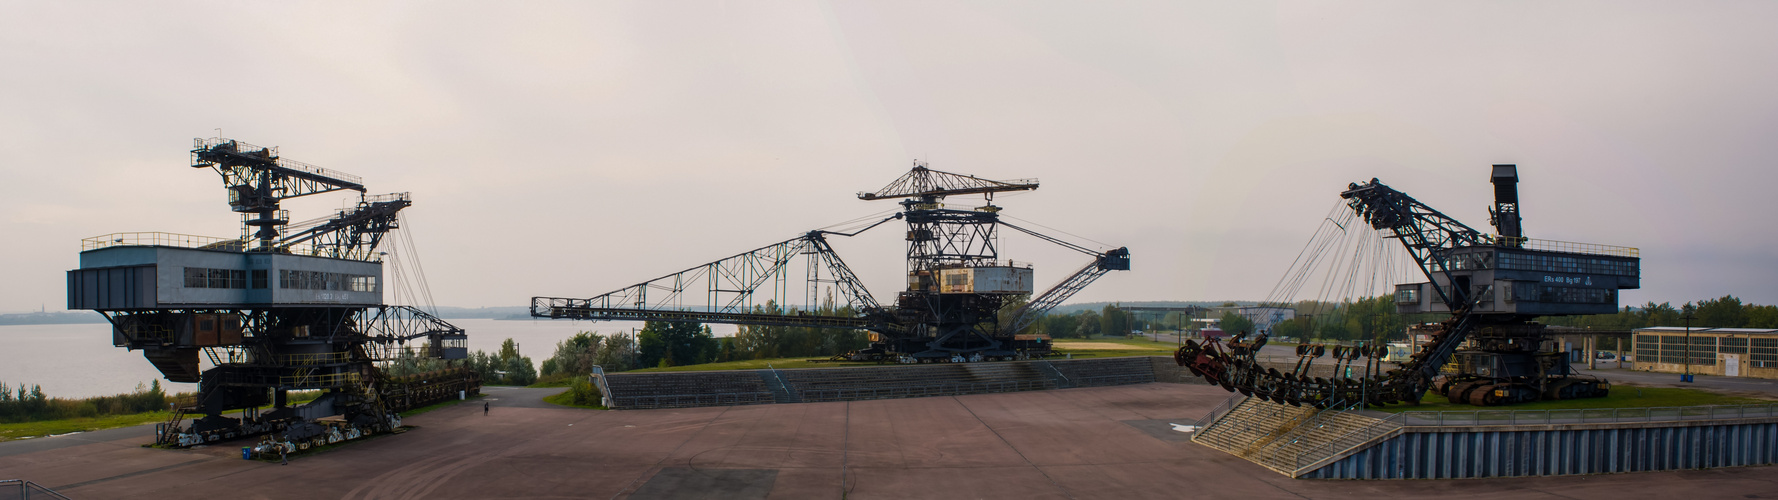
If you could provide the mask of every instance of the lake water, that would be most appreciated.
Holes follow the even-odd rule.
[[[69,325],[0,325],[0,381],[16,388],[18,384],[41,385],[45,393],[52,397],[75,398],[125,393],[162,376],[139,352],[111,346],[110,324],[73,324]],[[522,353],[539,365],[552,354],[556,343],[580,331],[596,331],[602,333],[628,332],[632,328],[640,328],[640,322],[597,322],[558,320],[533,320],[450,319],[446,321],[465,329],[469,336],[469,349],[496,353],[504,339],[513,338]],[[195,383],[169,383],[162,378],[161,383],[171,392],[196,392]],[[732,334],[734,326],[712,325],[718,336]]]

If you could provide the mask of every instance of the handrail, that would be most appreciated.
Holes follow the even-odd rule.
[[[1639,249],[1634,247],[1572,242],[1492,235],[1486,235],[1492,242],[1499,245],[1535,250],[1592,255],[1603,255],[1625,257],[1639,257]]]
[[[1342,451],[1347,450],[1402,427],[1400,421],[1405,419],[1403,412],[1380,420],[1362,428],[1354,430],[1314,448],[1297,455],[1295,462],[1295,472],[1300,474],[1301,470],[1305,465],[1316,463]],[[1304,457],[1313,457],[1308,460]],[[1325,451],[1330,449],[1334,451]]]
[[[767,402],[772,402],[771,393],[767,392],[732,392],[724,393],[658,395],[636,396],[618,396],[613,399],[611,408],[640,407],[661,408],[663,399],[671,405],[678,405],[688,400],[697,405],[704,405],[707,401],[710,405],[733,404],[745,404]],[[643,400],[650,401],[648,405],[641,405]]]
[[[1228,398],[1218,405],[1214,407],[1202,417],[1193,424],[1200,431],[1205,430],[1207,426],[1213,424],[1220,417],[1230,412],[1236,406],[1250,398],[1250,396],[1235,392]]]
[[[113,247],[140,246],[156,246],[232,252],[244,252],[250,249],[251,244],[243,238],[230,238],[163,232],[118,232],[82,239],[82,252]],[[305,243],[280,248],[276,253],[309,256],[319,256],[318,247]],[[349,259],[376,262],[373,258]]]
[[[602,397],[601,404],[610,407],[610,403],[614,403],[615,399],[609,386],[605,371],[603,369],[602,365],[592,365],[589,377],[600,392]]]
[[[115,246],[161,246],[187,248],[221,248],[239,252],[243,245],[241,238],[226,238],[163,232],[120,232],[82,239],[82,251],[92,250]]]
[[[1111,385],[1123,385],[1127,383],[1145,383],[1153,381],[1153,375],[1131,374],[1084,376],[1080,378],[1082,383],[1076,384],[1077,387],[1089,387]],[[1107,379],[1114,382],[1103,384],[1096,384],[1095,381],[1106,381]]]
[[[1465,411],[1403,411],[1406,426],[1490,425],[1522,425],[1675,421],[1718,420],[1753,418],[1778,418],[1778,403],[1763,404],[1589,409],[1559,410],[1487,410]]]
[[[1048,388],[1049,381],[1014,380],[1010,381],[966,383],[954,383],[860,388],[799,389],[797,393],[799,397],[808,402],[931,396],[968,394],[980,391],[993,392],[1012,392],[1028,390],[1039,390]]]
[[[69,498],[53,490],[33,482],[27,480],[17,479],[4,479],[0,481],[0,493],[7,493],[6,490],[12,490],[11,486],[16,485],[16,493],[3,496],[7,498],[13,498],[28,499],[38,494],[47,495],[64,500],[69,500]]]
[[[1323,415],[1337,413],[1357,407],[1359,403],[1347,403],[1342,401],[1330,404],[1327,408],[1321,409],[1310,408],[1310,412],[1298,414],[1285,422],[1278,427],[1286,429],[1282,432],[1269,433],[1249,445],[1246,449],[1249,453],[1258,453],[1261,461],[1280,451],[1275,447],[1267,451],[1267,447],[1286,438],[1299,434],[1301,429],[1307,427],[1311,429],[1319,422]],[[1290,442],[1286,442],[1283,446],[1287,446]]]

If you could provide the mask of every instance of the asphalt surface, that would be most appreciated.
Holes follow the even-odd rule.
[[[1638,371],[1623,369],[1608,369],[1588,370],[1579,365],[1577,372],[1604,378],[1616,384],[1629,384],[1654,387],[1674,387],[1691,388],[1728,393],[1743,393],[1778,398],[1778,380],[1742,377],[1728,377],[1708,375],[1695,375],[1693,383],[1681,383],[1679,374]],[[1607,365],[1601,364],[1602,369]]]
[[[560,390],[488,388],[489,414],[474,402],[444,408],[406,419],[415,429],[292,459],[290,466],[239,459],[239,442],[187,450],[142,449],[146,434],[90,435],[72,445],[10,453],[20,443],[0,443],[0,476],[32,480],[75,498],[674,498],[1380,498],[1399,497],[1484,498],[1752,498],[1778,496],[1778,467],[1758,467],[1586,476],[1430,481],[1327,481],[1290,479],[1239,458],[1165,434],[1165,424],[1194,420],[1230,395],[1221,389],[1197,384],[1158,384],[914,399],[659,410],[605,411],[550,407],[540,397]]]

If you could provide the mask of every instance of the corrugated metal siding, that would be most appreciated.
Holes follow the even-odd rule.
[[[1485,432],[1407,432],[1301,476],[1305,478],[1334,479],[1430,479],[1570,475],[1778,464],[1778,423],[1755,424]]]

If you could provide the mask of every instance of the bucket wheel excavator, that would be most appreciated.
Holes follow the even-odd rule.
[[[1049,354],[1051,344],[1046,336],[1020,334],[1046,312],[1110,271],[1130,269],[1129,252],[1125,247],[1101,251],[1050,236],[1001,220],[1002,208],[991,203],[994,193],[1035,190],[1039,183],[1034,179],[999,181],[933,170],[917,162],[913,169],[877,191],[857,194],[860,200],[900,199],[901,211],[850,232],[817,230],[771,245],[591,298],[533,297],[530,311],[534,317],[600,320],[642,320],[859,329],[870,331],[870,347],[838,356],[850,360],[894,360],[902,362],[937,362],[1018,359]],[[906,285],[893,304],[879,304],[828,243],[827,236],[851,237],[898,218],[906,222]],[[1056,285],[1034,296],[1032,265],[1003,260],[998,250],[1001,226],[1088,255],[1089,262]],[[814,311],[824,285],[831,288],[843,304],[828,315]],[[981,194],[986,204],[962,209],[946,207],[945,198]],[[803,300],[805,310],[769,311],[761,307],[768,298],[781,307],[794,298]],[[1006,315],[1003,310],[1028,296],[1028,302]]]
[[[457,365],[416,379],[388,374],[378,365],[398,358],[452,360],[467,358],[465,331],[412,306],[384,304],[383,241],[400,224],[399,212],[412,204],[407,192],[369,197],[359,177],[282,158],[276,148],[256,146],[230,138],[196,139],[190,167],[215,170],[223,179],[231,211],[241,214],[242,235],[236,239],[166,233],[120,233],[84,239],[79,268],[68,272],[68,308],[95,310],[110,320],[114,345],[140,351],[171,382],[198,383],[197,398],[176,403],[172,417],[157,428],[159,445],[190,446],[250,435],[271,434],[295,450],[389,430],[400,426],[399,411],[480,391],[477,373]],[[282,200],[338,191],[360,192],[358,202],[329,216],[292,224]],[[318,396],[299,405],[288,398],[291,391],[314,391]]]
[[[1256,397],[1282,403],[1325,407],[1358,404],[1418,403],[1430,390],[1454,402],[1486,406],[1534,401],[1606,396],[1610,384],[1602,379],[1574,374],[1566,353],[1552,347],[1536,317],[1612,313],[1617,310],[1618,290],[1639,288],[1639,250],[1632,248],[1530,239],[1522,235],[1515,165],[1493,165],[1491,178],[1496,198],[1490,212],[1497,234],[1482,233],[1377,180],[1350,184],[1341,195],[1351,212],[1386,238],[1400,241],[1428,282],[1396,284],[1392,298],[1398,314],[1439,313],[1449,317],[1428,327],[1429,341],[1396,368],[1386,367],[1384,345],[1333,346],[1301,345],[1295,369],[1286,372],[1261,366],[1254,358],[1267,341],[1265,335],[1187,343],[1174,354],[1178,363],[1215,384]],[[1362,373],[1354,377],[1311,377],[1307,368],[1331,350],[1337,373]],[[1453,373],[1441,371],[1449,363],[1456,364]]]

